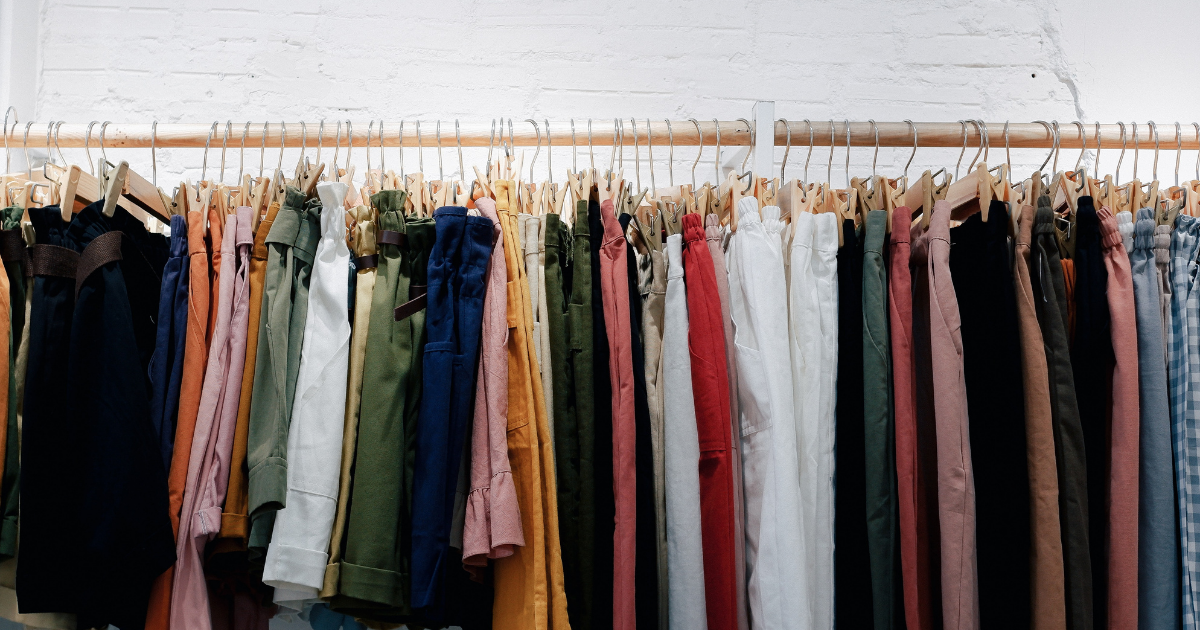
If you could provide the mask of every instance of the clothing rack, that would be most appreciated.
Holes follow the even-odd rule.
[[[374,147],[442,148],[499,146],[501,124],[427,120],[390,120],[378,121],[352,122],[347,133],[347,121],[325,120],[322,132],[321,121],[258,123],[232,122],[226,123],[110,123],[101,131],[102,124],[44,122],[12,123],[4,137],[9,150],[55,146],[59,148],[222,148],[257,148],[317,148],[318,144],[331,150],[339,143],[359,148]],[[1006,145],[1011,148],[1053,148],[1056,144],[1052,123],[956,122],[783,121],[775,120],[773,147],[787,147],[799,148],[847,145],[847,125],[850,146],[913,147],[915,135],[916,147],[978,147],[982,137],[988,149],[1004,151]],[[725,121],[651,120],[644,119],[590,120],[592,146],[633,145],[716,147],[719,128],[721,146],[745,146],[755,144],[754,125],[745,119]],[[1057,147],[1064,149],[1091,148],[1141,150],[1200,149],[1200,127],[1189,124],[1107,124],[1058,122]],[[504,120],[504,140],[511,138],[512,145],[521,146],[588,147],[589,119],[574,119],[574,138],[570,120],[546,121]]]

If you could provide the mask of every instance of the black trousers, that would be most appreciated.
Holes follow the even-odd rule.
[[[1109,402],[1114,362],[1107,295],[1107,270],[1104,264],[1100,224],[1091,196],[1079,198],[1076,217],[1075,294],[1076,325],[1070,354],[1086,456],[1089,544],[1091,560],[1093,628],[1107,627],[1108,544],[1109,437]]]
[[[986,224],[978,212],[951,230],[950,270],[959,305],[976,506],[977,565],[981,627],[987,628],[1029,627],[1030,619],[1030,543],[1029,492],[1020,343],[1008,232],[1009,215],[1006,203],[993,200]]]
[[[613,486],[613,458],[611,385],[609,377],[609,352],[601,288],[600,249],[603,243],[603,227],[600,206],[594,191],[589,203],[588,213],[591,253],[591,279],[593,324],[594,408],[594,493],[595,501],[594,524],[592,628],[596,630],[613,627],[613,605],[615,502]]]
[[[834,521],[835,623],[838,628],[871,628],[874,622],[872,606],[864,603],[863,596],[872,592],[869,552],[867,540],[865,432],[864,422],[862,274],[863,243],[856,233],[853,221],[845,221],[842,226],[844,242],[837,255],[839,307],[835,448],[835,512]]]

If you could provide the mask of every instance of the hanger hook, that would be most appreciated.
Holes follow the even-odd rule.
[[[1181,160],[1182,146],[1182,133],[1180,124],[1177,120],[1175,123],[1175,127],[1177,143],[1177,156],[1175,168],[1175,186],[1179,187],[1179,168]]]
[[[1123,162],[1123,157],[1125,153],[1127,145],[1126,128],[1124,122],[1118,121],[1117,123],[1121,131],[1121,136],[1122,146],[1118,161],[1117,167],[1115,173],[1115,184],[1119,186],[1120,169]]]
[[[786,182],[786,166],[791,145],[791,139],[790,124],[786,119],[782,118],[778,120],[785,125],[786,138],[785,145],[785,152],[781,164],[780,179]]]
[[[608,170],[610,174],[610,180],[612,171],[616,163],[616,157],[618,149],[618,119],[614,118],[613,121],[613,129],[612,150],[610,153],[610,164]]]
[[[808,183],[808,174],[809,166],[813,151],[814,145],[814,130],[810,120],[808,119],[804,119],[809,133],[809,144],[808,151],[805,163],[803,183],[806,187]],[[808,195],[806,191],[804,195]]]
[[[1102,148],[1102,136],[1100,123],[1097,120],[1094,124],[1097,143],[1096,153],[1094,165],[1094,174],[1093,179],[1099,179],[1098,173],[1100,156]]]
[[[981,119],[977,119],[977,122],[982,132],[983,148],[983,158],[982,162],[986,164],[988,160],[988,156],[990,148],[990,133],[986,123]]]
[[[571,137],[572,141],[572,165],[571,174],[578,174],[577,163],[577,146],[576,133],[574,121],[572,117],[570,120]]]
[[[873,119],[868,119],[873,131],[875,144],[872,165],[872,180],[874,181],[877,176],[877,171],[876,167],[879,148],[879,132],[877,122]]]
[[[370,173],[371,169],[370,147],[373,134],[373,129],[375,122],[373,119],[369,122],[367,137],[366,165],[368,174]]]
[[[1193,121],[1193,125],[1196,131],[1196,136],[1198,147],[1196,163],[1196,179],[1200,181],[1200,123],[1194,122]]]
[[[1052,147],[1053,145],[1053,132],[1052,128],[1048,122],[1041,120],[1035,120],[1034,122],[1045,127],[1047,133],[1051,135]],[[1043,172],[1045,167],[1049,163],[1053,153],[1053,148],[1051,148],[1051,153],[1048,153],[1045,159],[1038,170]]]
[[[317,143],[317,149],[315,161],[318,165],[322,163],[321,156],[323,145],[323,129],[326,121],[323,118],[319,121]],[[339,129],[340,127],[340,121],[339,123]],[[327,173],[325,175],[327,178]]]
[[[286,145],[286,122],[281,120],[281,135],[280,152],[276,170],[282,170],[282,161]]]
[[[32,179],[32,169],[31,162],[28,155],[28,137],[30,128],[34,122],[32,120],[25,125],[23,140],[23,148],[27,169],[27,179]],[[101,131],[101,138],[103,138],[103,132],[104,128],[102,126]],[[103,150],[103,141],[101,144]]]
[[[380,171],[381,175],[386,172],[384,141],[384,120],[381,118],[379,122],[380,129],[378,137],[380,152],[380,165],[381,163]],[[369,142],[368,144],[368,154],[369,152]]]
[[[346,119],[347,137],[347,151],[346,172],[349,173],[352,158],[353,142],[353,137],[352,122],[348,119]],[[369,143],[367,149],[369,156]],[[350,180],[348,184],[353,183]],[[340,180],[341,175],[339,175]]]
[[[8,137],[9,137],[9,126],[8,124],[10,113],[13,117],[13,130],[18,122],[16,107],[9,105],[6,110],[4,120],[4,131],[3,129],[5,151],[6,163],[5,173],[11,171],[11,160]]]
[[[67,161],[59,145],[59,135],[61,127],[65,121],[60,120],[55,125],[53,138],[55,149],[59,156],[59,161],[66,167]]]
[[[985,132],[979,120],[975,119],[971,119],[966,121],[971,124],[976,130],[979,139],[977,151],[972,160],[968,168],[968,173],[974,170],[976,164],[983,152],[985,141]]]
[[[240,145],[239,170],[238,181],[239,185],[241,183],[244,172],[244,157],[245,143],[251,123],[247,121],[244,126],[244,127]]]
[[[846,136],[846,146],[847,150],[846,152],[845,167],[846,187],[851,188],[851,181],[849,175],[849,170],[851,139],[851,128],[848,119],[844,119],[844,124]]]
[[[223,136],[221,156],[221,164],[220,177],[218,181],[223,183],[224,179],[225,165],[227,142],[231,128],[231,120],[227,120],[224,130]]]
[[[1135,149],[1134,156],[1133,179],[1138,179],[1138,165],[1140,148],[1139,145],[1139,138],[1138,127],[1136,121],[1133,121],[1131,131],[1133,137]]]
[[[212,142],[212,137],[217,133],[217,122],[212,122],[212,126],[209,129],[209,137],[204,139],[204,159],[200,164],[200,181],[204,181],[208,179],[209,169],[209,146]],[[103,127],[101,127],[101,137],[103,137]],[[199,187],[197,186],[197,194],[199,194]],[[101,140],[101,146],[103,146],[103,140]]]
[[[262,179],[265,159],[265,154],[266,140],[269,129],[269,123],[265,122],[264,123],[261,135],[260,158],[259,172],[258,177]]]
[[[151,147],[152,161],[152,183],[157,189],[157,181],[156,177],[157,173],[156,144],[156,136],[157,120],[152,121]]]
[[[588,120],[588,143],[589,153],[590,167],[593,171],[595,170],[594,157],[594,153],[592,131],[592,120],[590,117]]]
[[[648,149],[649,169],[651,181],[651,192],[657,190],[656,186],[654,169],[653,148],[652,128],[648,117],[646,120],[646,126],[648,142]]]
[[[404,157],[404,127],[405,121],[402,119],[399,126],[398,134],[400,169],[400,174],[402,182],[402,186],[407,190],[407,184],[405,178],[405,170],[404,166],[405,162]]]
[[[459,179],[465,181],[466,177],[463,161],[462,153],[461,136],[459,119],[455,118],[455,123],[456,146],[459,165]]]
[[[531,184],[535,182],[534,175],[534,168],[537,158],[540,153],[541,137],[541,130],[534,119],[525,119],[529,123],[534,127],[536,135],[536,146],[535,153],[530,163],[530,176],[529,180]]]
[[[106,155],[105,138],[106,129],[110,122],[111,121],[104,121],[100,126],[99,138],[100,142],[100,148],[104,161],[108,162]]]
[[[704,140],[702,131],[698,121],[694,118],[687,119],[695,126],[698,136],[699,143],[698,148],[698,153],[691,169],[692,179],[692,186],[694,190],[697,187],[695,177],[695,170],[701,158],[704,145]]]
[[[967,141],[966,120],[959,120],[961,134],[962,146],[955,171],[955,180],[959,180],[959,173],[962,159],[965,155],[965,151],[967,147]]]
[[[907,186],[908,174],[909,168],[914,158],[918,148],[918,130],[911,118],[904,121],[909,126],[912,133],[912,141],[913,139],[912,151],[904,169],[904,178]]]
[[[306,123],[302,120],[300,123],[302,129],[301,146],[301,153],[297,164],[302,164],[304,160],[306,152],[307,146],[307,136]]]
[[[420,118],[416,122],[416,137],[418,145],[419,171],[422,175],[424,174],[423,161],[423,142],[420,129],[421,125]]]
[[[85,141],[85,147],[86,159],[88,164],[89,170],[93,176],[95,175],[94,164],[90,156],[90,140],[93,126],[99,124],[99,121],[93,120],[88,125],[86,129],[84,143]],[[16,122],[14,122],[13,128],[15,132]]]
[[[543,124],[546,130],[547,144],[548,156],[547,154],[548,170],[548,182],[553,184],[553,178],[552,157],[553,153],[552,148],[552,137],[550,132],[548,119],[544,119]]]
[[[739,118],[738,120],[745,123],[751,136],[750,145],[748,146],[746,154],[739,168],[739,175],[745,174],[745,167],[754,145],[755,141],[755,130],[749,121],[745,118]]]
[[[1154,146],[1155,144],[1152,172],[1152,181],[1158,181],[1157,172],[1157,167],[1160,147],[1159,140],[1159,136],[1156,124],[1152,120],[1147,122],[1149,127],[1150,127],[1151,133],[1154,138]]]
[[[641,190],[640,179],[640,148],[639,137],[636,125],[636,119],[631,117],[631,125],[635,147],[635,172],[636,190]]]
[[[1086,136],[1083,125],[1081,121],[1076,120],[1071,123],[1076,126],[1078,130],[1078,134],[1081,141],[1081,150],[1074,168],[1074,171],[1078,172],[1083,157],[1087,149]]]
[[[719,183],[721,178],[720,169],[719,157],[721,145],[721,136],[719,122],[715,117],[713,120],[716,128],[716,152],[714,156],[714,167],[716,180],[714,183]]]
[[[443,161],[442,148],[442,143],[440,135],[440,119],[437,119],[435,126],[435,137],[437,146],[437,150],[439,171],[439,181],[444,181]]]
[[[1006,119],[1003,129],[1003,134],[1005,143],[1006,163],[1007,170],[1011,173],[1011,155],[1010,144],[1009,127],[1010,123]]]
[[[827,177],[826,184],[831,185],[831,171],[836,141],[834,122],[831,118],[829,122],[830,130],[830,149],[827,167]]]
[[[335,138],[335,152],[332,160],[331,169],[326,169],[323,175],[326,181],[330,181],[330,176],[332,173],[332,181],[337,181],[340,177],[340,173],[338,165],[338,160],[340,153],[340,141],[342,130],[342,121],[336,121]]]
[[[669,184],[672,188],[674,187],[673,178],[673,156],[674,146],[672,125],[670,119],[664,119],[667,126],[669,138],[669,158],[668,162],[669,170]]]
[[[46,138],[47,160],[43,164],[43,170],[46,163],[55,163],[52,144],[52,135],[55,125],[55,121],[51,121],[47,123]]]

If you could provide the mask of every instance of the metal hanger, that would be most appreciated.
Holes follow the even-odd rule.
[[[1196,167],[1196,179],[1200,181],[1200,149],[1199,147],[1197,152]],[[1192,123],[1196,130],[1196,135],[1198,146],[1200,146],[1200,123],[1194,122]]]
[[[1133,121],[1131,131],[1135,147],[1133,171],[1133,179],[1138,180],[1138,165],[1140,148],[1139,143],[1139,138],[1138,127],[1136,121]]]
[[[1152,171],[1152,178],[1154,181],[1158,181],[1157,173],[1157,169],[1160,147],[1160,141],[1157,126],[1151,119],[1148,123],[1154,140],[1155,147]]]
[[[835,145],[836,144],[834,123],[831,118],[829,122],[830,132],[830,149],[827,167],[827,177],[826,184],[831,186],[831,171]]]
[[[419,164],[418,162],[419,171],[422,175],[424,174],[423,161],[423,144],[420,127],[421,123],[420,118],[416,122],[416,137],[418,145],[418,152]]]
[[[976,130],[979,140],[977,151],[972,160],[968,168],[968,175],[974,171],[975,164],[976,164],[983,152],[985,143],[985,134],[984,129],[979,120],[973,119],[967,120]]]
[[[227,142],[231,128],[231,120],[227,120],[223,135],[221,157],[221,163],[220,174],[218,182],[223,183],[224,181],[225,165]]]
[[[251,123],[247,121],[244,126],[243,133],[241,139],[239,154],[239,172],[237,181],[238,181],[239,186],[242,181],[244,170],[244,157],[245,143]]]
[[[648,151],[649,169],[651,181],[651,192],[657,190],[655,180],[653,150],[652,128],[648,117],[646,120],[646,125],[648,140]]]
[[[1053,135],[1053,155],[1052,172],[1056,174],[1058,173],[1057,166],[1057,162],[1060,150],[1060,132],[1057,120],[1052,120],[1051,123]]]
[[[1119,185],[1120,183],[1119,176],[1120,178],[1120,171],[1126,149],[1126,128],[1123,122],[1118,121],[1117,124],[1119,125],[1121,132],[1121,138],[1122,146],[1117,165],[1114,175],[1115,179],[1114,185]]]
[[[31,160],[29,159],[28,148],[28,137],[30,128],[34,122],[31,121],[26,124],[24,131],[23,144],[23,150],[27,168],[27,179],[32,180],[33,176],[32,175]],[[103,139],[103,127],[101,128],[101,138]],[[103,141],[101,139],[101,146],[103,150]]]
[[[967,147],[967,143],[966,120],[958,120],[960,127],[962,143],[962,147],[960,151],[960,155],[956,164],[955,175],[955,182],[959,179],[959,175],[962,158],[965,156],[965,151]],[[916,129],[914,125],[914,137],[915,139]],[[914,146],[914,155],[915,153],[915,144]]]
[[[750,191],[754,184],[754,178],[753,173],[745,171],[745,165],[749,157],[755,142],[755,129],[746,118],[739,118],[738,120],[745,123],[751,136],[751,143],[747,149],[747,151],[739,170],[738,179],[747,178],[747,185],[741,194],[745,195]]]
[[[323,145],[323,130],[325,123],[325,119],[323,118],[319,120],[317,143],[317,149],[315,159],[315,163],[318,165],[322,164],[321,156]],[[327,172],[323,174],[326,178],[328,176]]]
[[[844,119],[844,125],[846,137],[846,150],[845,168],[846,188],[848,189],[852,187],[849,172],[849,167],[851,147],[851,130],[848,119]]]
[[[695,177],[695,170],[701,158],[704,145],[704,140],[701,128],[698,122],[695,118],[691,118],[687,119],[696,127],[699,142],[698,147],[698,153],[691,169],[692,183],[692,188],[695,189],[697,188]]]
[[[381,174],[386,173],[385,155],[384,144],[384,120],[379,118],[379,123],[380,129],[378,138],[380,151],[380,162],[381,166],[380,170]]]
[[[307,146],[307,136],[306,123],[303,121],[299,121],[302,129],[301,144],[301,153],[297,163],[297,171],[300,171],[305,165],[305,158]]]
[[[618,119],[614,119],[613,130],[612,152],[610,152],[610,164],[608,170],[608,179],[611,183],[611,177],[612,171],[616,163],[617,144],[618,132]]]
[[[667,125],[669,140],[669,158],[668,162],[669,170],[669,186],[674,189],[673,176],[673,153],[674,149],[673,132],[671,122],[669,119],[664,119]]]
[[[263,175],[265,158],[265,151],[266,139],[269,129],[269,123],[264,122],[261,138],[259,172],[258,177],[262,179]]]
[[[1080,166],[1087,149],[1086,138],[1083,123],[1077,120],[1072,123],[1078,127],[1081,144],[1081,150],[1074,168],[1075,172],[1080,179],[1079,185],[1075,190],[1076,193],[1082,192],[1087,182],[1086,173],[1080,171]]]
[[[814,145],[814,131],[810,119],[804,119],[809,132],[809,141],[810,139],[804,170],[804,177],[802,180],[802,189],[804,192],[804,199],[807,199],[808,175],[809,166],[813,151]]]
[[[219,123],[215,121],[210,128],[210,131],[206,139],[204,152],[202,160],[202,172],[201,181],[206,181],[207,158],[211,141]],[[201,199],[199,191],[200,187],[196,185],[196,200],[200,201]],[[103,126],[101,132],[101,147],[103,151]]]
[[[152,182],[157,189],[157,169],[156,146],[156,134],[157,120],[152,121],[151,147],[152,163]]]
[[[3,131],[5,151],[5,156],[6,162],[5,173],[11,172],[11,157],[8,139],[9,135],[9,127],[8,122],[10,114],[13,116],[13,130],[18,122],[17,115],[17,109],[13,106],[9,106],[6,110],[4,120],[4,127]]]
[[[1175,123],[1175,127],[1177,143],[1177,155],[1175,167],[1175,177],[1174,186],[1179,187],[1179,169],[1181,158],[1182,148],[1181,125],[1177,120]]]
[[[541,131],[535,120],[531,119],[526,119],[526,122],[530,123],[534,128],[537,135],[537,143],[534,155],[530,163],[530,176],[529,181],[531,184],[535,182],[534,175],[534,168],[537,158],[540,153],[541,137]]]
[[[572,164],[571,175],[578,175],[577,162],[577,151],[576,134],[574,120],[572,117],[570,123],[572,143]]]
[[[791,141],[790,124],[786,119],[782,118],[778,120],[783,122],[785,126],[786,137],[785,148],[785,152],[781,163],[780,178],[782,181],[786,182],[786,167],[791,145]]]
[[[719,159],[721,144],[721,136],[719,122],[715,117],[713,121],[716,127],[716,152],[714,156],[714,161],[715,183],[719,183],[721,179]]]
[[[353,140],[353,135],[352,122],[347,118],[345,122],[347,131],[347,151],[346,166],[345,170],[348,181],[345,183],[350,184],[354,183],[351,168],[352,162]],[[340,181],[342,175],[338,175],[338,181]],[[369,155],[369,144],[366,149]]]
[[[635,185],[637,190],[642,190],[640,182],[640,147],[639,136],[636,125],[636,119],[631,117],[631,127],[633,135],[635,151],[634,160],[635,158]]]
[[[590,167],[593,171],[595,170],[594,157],[593,143],[592,134],[592,120],[590,117],[588,120],[588,143],[589,153]]]
[[[1102,148],[1102,142],[1101,127],[1099,122],[1095,122],[1095,129],[1097,140],[1097,145],[1094,166],[1093,179],[1100,179],[1098,174],[1100,155]]]
[[[90,155],[90,140],[93,126],[99,124],[99,121],[93,120],[87,126],[84,140],[85,146],[86,161],[87,161],[90,173],[95,177],[95,167]],[[15,123],[14,121],[14,131],[15,129]]]
[[[1043,125],[1051,136],[1053,146],[1053,129],[1048,122],[1041,120],[1034,120],[1035,123]],[[1047,155],[1045,159],[1039,168],[1039,172],[1044,172],[1045,166],[1050,163],[1051,158],[1053,154],[1053,147],[1051,150]]]
[[[874,142],[875,142],[873,159],[872,162],[872,181],[874,182],[877,176],[877,159],[880,146],[879,143],[879,132],[877,122],[873,119],[869,119],[869,124],[870,124],[874,134]]]
[[[906,119],[904,122],[909,125],[912,133],[913,144],[909,159],[906,163],[903,176],[905,181],[905,188],[907,191],[908,185],[908,171],[917,151],[918,145],[918,132],[915,125],[911,119]],[[965,136],[965,123],[963,126],[964,134]]]
[[[439,181],[445,181],[443,167],[442,143],[440,135],[440,119],[438,119],[435,124],[435,138],[437,145],[437,150],[439,173]]]
[[[277,170],[281,170],[284,151],[286,147],[286,123],[283,121],[281,121],[281,139],[279,159],[277,165]]]
[[[553,153],[552,146],[552,136],[550,131],[548,119],[544,119],[544,125],[546,129],[548,152],[547,158],[548,164],[548,183],[553,184],[553,178],[552,157]]]
[[[407,190],[404,163],[404,122],[403,118],[400,122],[398,133],[400,169],[401,186]]]
[[[459,174],[461,180],[465,181],[466,177],[463,161],[460,127],[459,120],[455,118],[455,128],[456,140],[457,154],[459,166]]]
[[[105,121],[101,124],[99,133],[100,149],[102,154],[102,158],[105,163],[110,163],[107,159],[104,140],[106,128],[110,123],[112,121]],[[28,124],[26,130],[26,136],[28,133]]]
[[[371,171],[371,160],[370,155],[371,141],[373,134],[373,129],[375,122],[372,118],[369,124],[368,128],[366,148],[366,166],[368,177]],[[382,152],[382,142],[381,144],[381,154]],[[381,128],[381,134],[382,132],[382,126]]]

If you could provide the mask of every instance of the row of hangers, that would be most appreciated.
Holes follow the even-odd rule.
[[[88,159],[88,173],[52,151],[39,173],[32,169],[3,175],[4,206],[62,204],[64,217],[101,198],[108,216],[117,205],[168,223],[171,215],[202,209],[201,216],[232,212],[240,205],[250,206],[257,223],[272,202],[280,202],[289,185],[311,196],[318,181],[343,181],[354,191],[346,197],[347,208],[367,201],[377,191],[395,189],[406,191],[406,212],[425,217],[442,205],[474,206],[475,199],[504,193],[514,211],[536,215],[561,212],[569,194],[574,203],[595,195],[600,200],[612,200],[617,211],[632,214],[645,241],[660,249],[665,234],[679,233],[683,213],[715,214],[732,230],[737,230],[737,206],[743,198],[755,198],[759,206],[778,205],[784,222],[801,212],[830,213],[859,224],[868,211],[887,210],[889,232],[892,228],[892,210],[907,205],[924,229],[934,202],[946,199],[957,222],[978,211],[986,221],[991,199],[1032,206],[1044,191],[1052,197],[1066,251],[1073,251],[1073,223],[1078,198],[1086,194],[1115,212],[1152,207],[1160,223],[1171,223],[1179,212],[1195,216],[1200,205],[1200,157],[1197,162],[1197,180],[1180,184],[1178,176],[1182,139],[1178,122],[1175,185],[1164,189],[1156,179],[1159,147],[1157,125],[1149,123],[1156,145],[1152,181],[1143,184],[1138,178],[1139,136],[1134,122],[1134,180],[1122,186],[1118,176],[1127,145],[1124,123],[1120,123],[1122,147],[1115,175],[1098,176],[1102,142],[1098,142],[1092,178],[1079,168],[1087,146],[1084,123],[1074,121],[1082,147],[1073,171],[1057,171],[1061,135],[1057,121],[1039,121],[1053,137],[1053,146],[1039,169],[1026,179],[1013,183],[1007,122],[1004,127],[1006,162],[987,168],[990,136],[987,124],[976,120],[958,121],[962,130],[962,149],[952,177],[947,168],[926,171],[909,186],[908,172],[919,145],[917,128],[909,119],[913,148],[901,177],[889,178],[876,172],[880,133],[874,121],[870,121],[875,138],[871,177],[849,177],[851,128],[845,121],[847,187],[835,188],[830,181],[836,140],[835,124],[829,121],[830,149],[825,183],[808,181],[816,129],[808,119],[809,147],[803,178],[785,179],[791,145],[791,125],[783,118],[787,136],[779,177],[762,177],[745,169],[749,154],[723,177],[720,164],[721,126],[715,118],[714,182],[696,183],[696,172],[706,144],[698,121],[691,117],[700,141],[689,184],[674,183],[674,139],[670,120],[666,120],[670,150],[668,187],[656,187],[651,122],[645,120],[651,186],[642,188],[638,120],[628,119],[634,138],[635,181],[624,180],[625,121],[615,119],[608,170],[597,170],[590,119],[587,134],[590,168],[579,169],[575,125],[571,120],[572,162],[564,185],[555,181],[548,119],[542,126],[528,118],[538,136],[527,180],[522,180],[524,154],[514,150],[513,120],[500,119],[498,140],[503,155],[494,160],[498,128],[494,119],[484,169],[473,167],[475,180],[466,182],[458,120],[455,124],[459,179],[445,178],[440,120],[435,128],[439,178],[425,180],[421,121],[416,121],[418,171],[406,174],[404,158],[404,121],[399,122],[400,173],[386,169],[382,119],[376,136],[374,120],[368,126],[366,171],[361,186],[354,186],[353,127],[346,120],[346,167],[338,166],[343,121],[336,121],[334,155],[329,171],[321,159],[326,122],[319,125],[315,160],[308,160],[307,126],[300,122],[300,156],[290,177],[283,173],[283,154],[287,146],[287,126],[281,122],[282,138],[278,162],[271,177],[264,177],[266,122],[263,126],[258,177],[245,173],[244,151],[252,123],[246,122],[241,133],[238,177],[234,185],[224,183],[226,155],[233,127],[227,120],[221,140],[221,165],[218,180],[207,180],[208,154],[220,124],[214,121],[205,143],[201,180],[195,185],[185,181],[169,196],[157,187],[156,122],[151,135],[152,180],[148,182],[122,161],[114,166],[105,156],[104,123],[89,124],[84,146]],[[965,177],[957,178],[968,144],[968,124],[980,139]],[[535,174],[543,127],[547,132],[547,178],[538,182]],[[91,169],[90,141],[92,126],[99,124],[100,158]],[[48,124],[46,146],[57,145],[58,122]],[[371,147],[378,136],[379,168],[372,168]],[[754,143],[754,127],[744,118],[740,119]],[[6,160],[8,153],[8,113],[5,118]],[[562,217],[569,225],[575,213],[567,211]],[[32,123],[26,123],[25,146]],[[1042,172],[1053,159],[1051,172]]]

